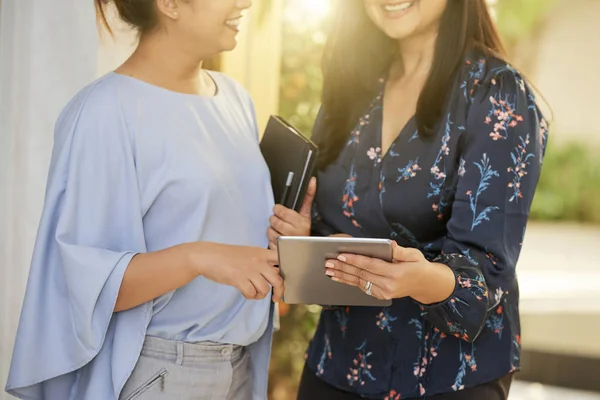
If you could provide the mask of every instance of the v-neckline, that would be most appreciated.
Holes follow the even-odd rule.
[[[417,115],[414,115],[408,119],[404,126],[403,126],[384,153],[382,145],[383,139],[383,98],[382,100],[381,115],[377,137],[377,145],[382,151],[381,165],[399,140],[407,133],[405,132],[410,130],[408,129],[413,126]]]
[[[377,145],[381,150],[381,165],[384,161],[397,142],[404,136],[409,127],[413,126],[416,119],[416,114],[414,114],[408,119],[404,125],[399,131],[390,144],[390,146],[386,150],[384,154],[383,149],[383,135],[384,107],[385,95],[387,82],[387,78],[380,78],[379,98],[380,116],[379,125],[379,129],[377,133]]]

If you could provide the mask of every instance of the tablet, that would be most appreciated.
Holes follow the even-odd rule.
[[[360,288],[333,281],[325,274],[325,264],[327,259],[334,259],[342,253],[355,254],[378,258],[387,261],[392,261],[393,246],[391,240],[383,239],[348,238],[334,237],[287,237],[283,236],[278,238],[279,265],[281,273],[285,283],[285,291],[283,301],[288,304],[313,304],[333,306],[388,306],[392,304],[391,300],[380,300],[365,293]]]

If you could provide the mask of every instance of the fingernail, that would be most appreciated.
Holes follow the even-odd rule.
[[[326,276],[327,275],[331,277],[335,276],[335,272],[330,270],[327,270],[326,272]]]
[[[332,280],[336,282],[340,282],[340,280],[339,279],[335,277],[331,277],[331,281]]]
[[[346,257],[345,257],[341,255],[337,257],[338,260],[344,262],[348,261],[347,260]]]
[[[327,268],[334,269],[335,267],[336,266],[332,263],[331,262],[327,262],[325,265]]]

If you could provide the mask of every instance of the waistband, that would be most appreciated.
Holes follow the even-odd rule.
[[[152,358],[163,360],[183,366],[192,366],[208,362],[218,362],[227,361],[234,362],[242,358],[244,353],[245,347],[231,344],[223,344],[211,342],[188,343],[148,336],[146,336],[142,350],[141,355]]]

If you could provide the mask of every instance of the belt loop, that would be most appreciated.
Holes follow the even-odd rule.
[[[183,366],[184,350],[184,343],[182,342],[177,342],[177,355],[176,364],[181,366],[182,364]]]

